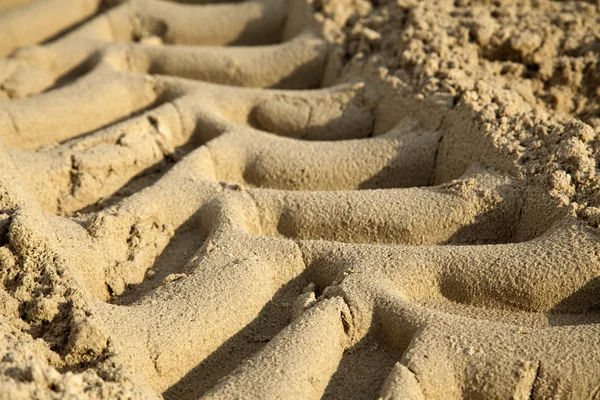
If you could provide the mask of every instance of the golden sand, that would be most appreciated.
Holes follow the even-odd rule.
[[[551,3],[404,1],[370,3],[355,1],[256,0],[210,4],[198,1],[3,0],[0,9],[0,89],[0,398],[21,398],[318,399],[595,398],[600,395],[600,239],[600,187],[596,177],[598,132],[592,72],[582,67],[578,86],[569,74],[561,84],[573,88],[553,103],[547,97],[559,84],[542,74],[562,64],[588,63],[598,37],[598,6]],[[581,55],[555,36],[567,9],[580,33]],[[538,43],[539,32],[519,36],[517,27],[534,20],[551,38]]]

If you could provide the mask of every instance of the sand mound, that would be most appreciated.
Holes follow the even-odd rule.
[[[563,84],[575,88],[565,95],[555,81],[561,56],[594,66],[593,15],[598,15],[593,5],[537,3],[517,14],[513,3],[415,2],[366,3],[359,1],[317,2],[268,0],[207,4],[197,1],[12,0],[0,7],[0,118],[0,350],[0,398],[22,398],[296,398],[593,398],[600,393],[599,235],[600,203],[596,174],[597,131],[570,115],[594,124],[593,70]],[[537,44],[540,31],[552,33],[570,23],[563,10],[569,10],[584,32]],[[582,107],[553,107],[548,96],[557,90]],[[487,57],[488,62],[467,62],[470,57]],[[581,39],[576,51],[570,41]]]

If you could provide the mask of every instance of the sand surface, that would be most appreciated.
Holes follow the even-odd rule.
[[[447,0],[249,0],[233,3],[193,0],[1,0],[0,11],[0,399],[182,399],[599,399],[600,391],[600,4],[592,1]]]

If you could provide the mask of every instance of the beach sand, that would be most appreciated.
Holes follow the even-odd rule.
[[[0,7],[0,399],[153,399],[460,399],[600,398],[600,87],[600,4],[592,1],[419,0],[248,0],[240,3],[151,0],[3,0]]]

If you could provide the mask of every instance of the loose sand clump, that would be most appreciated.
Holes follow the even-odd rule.
[[[94,363],[94,368],[79,368],[73,371],[65,372],[60,366],[64,364],[53,350],[48,348],[47,341],[38,339],[33,341],[30,335],[24,334],[19,330],[10,328],[11,322],[3,319],[0,324],[0,351],[2,355],[0,362],[0,383],[2,387],[2,399],[15,400],[34,398],[39,399],[59,399],[68,398],[91,399],[130,398],[157,398],[152,391],[133,381],[124,370],[108,363]]]
[[[382,1],[376,6],[363,2],[326,1],[317,5],[317,15],[326,20],[327,35],[339,44],[338,50],[339,64],[373,62],[388,79],[398,78],[402,87],[416,95],[437,98],[453,107],[469,108],[474,112],[464,117],[477,121],[479,132],[473,136],[474,141],[486,138],[500,151],[498,156],[510,160],[512,172],[531,178],[547,187],[548,193],[559,198],[561,205],[598,228],[598,134],[600,127],[600,66],[598,62],[600,31],[598,5],[592,2],[514,1]]]
[[[376,56],[382,58],[382,64],[420,94],[449,94],[457,101],[461,94],[474,88],[477,82],[482,80],[491,85],[507,89],[517,94],[532,106],[542,108],[563,119],[574,117],[594,127],[599,127],[600,108],[598,108],[600,75],[597,55],[599,50],[600,30],[598,23],[598,6],[594,2],[558,1],[418,1],[414,0],[382,1],[374,7],[364,2],[354,3],[334,0],[322,2],[317,8],[335,24],[328,24],[331,37],[336,37],[334,26],[338,28],[338,42],[344,39],[344,58]]]

